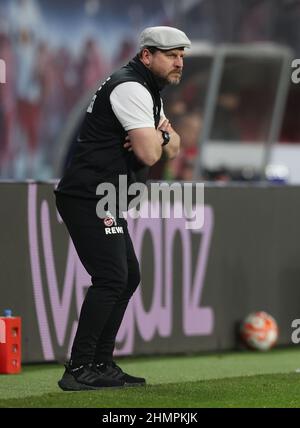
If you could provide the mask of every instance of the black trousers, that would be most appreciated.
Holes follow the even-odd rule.
[[[121,218],[117,219],[115,224],[112,219],[104,221],[96,215],[96,200],[89,200],[56,193],[56,206],[68,230],[82,264],[91,276],[92,284],[89,288],[82,306],[78,326],[71,353],[71,360],[74,365],[86,364],[92,362],[111,361],[115,344],[115,340],[127,306],[130,299],[140,282],[139,264],[128,232],[126,219]]]

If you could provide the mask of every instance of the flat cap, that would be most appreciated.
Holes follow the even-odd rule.
[[[155,47],[159,49],[166,50],[178,48],[190,48],[192,44],[184,32],[176,28],[165,26],[157,26],[155,27],[149,27],[143,30],[140,36],[140,46],[141,48],[149,46],[150,47]]]

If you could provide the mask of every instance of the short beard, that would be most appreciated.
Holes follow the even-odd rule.
[[[164,86],[169,84],[172,85],[178,85],[180,83],[181,79],[181,75],[175,79],[176,78],[172,77],[171,73],[166,77],[164,77],[156,75],[156,79],[161,82]]]
[[[169,75],[166,77],[164,77],[156,73],[150,68],[150,72],[151,70],[153,74],[160,90],[164,88],[166,86],[170,84],[173,85],[177,85],[179,84],[181,79],[181,74],[179,79],[175,81],[174,80],[170,81],[169,79]]]
[[[169,79],[168,82],[169,84],[174,85],[174,86],[179,84],[181,80],[181,77],[176,80],[177,81],[174,80],[170,81]]]

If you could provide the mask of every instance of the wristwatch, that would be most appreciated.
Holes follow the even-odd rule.
[[[163,139],[163,141],[162,146],[163,146],[169,143],[170,139],[170,135],[169,132],[162,130],[161,131]]]

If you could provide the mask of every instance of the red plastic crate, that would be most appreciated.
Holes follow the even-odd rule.
[[[0,374],[13,374],[21,372],[21,317],[0,317]]]

